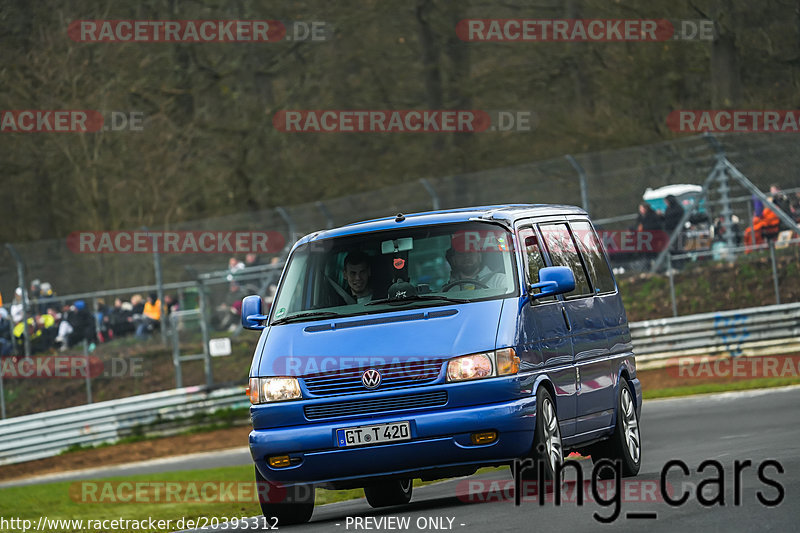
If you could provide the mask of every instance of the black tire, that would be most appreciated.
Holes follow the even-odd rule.
[[[315,495],[314,487],[306,486],[287,488],[286,499],[292,503],[282,502],[259,501],[264,517],[276,517],[278,526],[284,525],[299,524],[308,522],[313,514]],[[264,483],[268,483],[256,468],[255,471],[256,482],[260,484]]]
[[[631,477],[638,474],[641,464],[641,439],[639,429],[639,422],[633,398],[634,394],[630,385],[625,378],[621,378],[617,398],[616,422],[614,432],[609,439],[593,446],[590,450],[593,464],[604,458],[620,464],[622,477]],[[601,479],[609,479],[614,477],[614,472],[609,468],[602,468],[598,474]]]
[[[413,491],[413,486],[412,479],[401,479],[399,480],[393,480],[378,484],[365,487],[364,490],[367,501],[371,507],[376,508],[398,505],[403,505],[409,503],[411,499]]]
[[[526,481],[537,480],[539,464],[544,463],[544,479],[550,481],[554,479],[556,465],[563,463],[563,446],[561,440],[560,429],[555,404],[547,389],[540,387],[537,391],[537,402],[535,432],[533,446],[528,457],[522,458],[534,460],[532,466],[520,472],[520,478]]]

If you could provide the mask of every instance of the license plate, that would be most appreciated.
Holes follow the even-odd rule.
[[[338,446],[342,447],[377,444],[388,442],[392,442],[410,440],[410,422],[397,422],[384,424],[338,429],[336,433]]]

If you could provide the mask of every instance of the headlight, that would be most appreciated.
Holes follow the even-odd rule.
[[[516,355],[513,348],[504,348],[493,352],[481,353],[457,357],[448,361],[447,372],[447,380],[451,382],[478,379],[488,377],[515,374],[519,371],[520,360]]]
[[[448,381],[459,381],[489,377],[492,373],[493,367],[492,362],[488,354],[480,353],[482,354],[476,354],[458,357],[449,361],[447,369],[447,375]]]
[[[268,378],[250,378],[247,393],[252,404],[257,404],[297,399],[302,398],[302,394],[300,389],[298,380],[293,377],[270,377]]]

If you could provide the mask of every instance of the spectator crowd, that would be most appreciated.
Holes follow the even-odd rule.
[[[155,292],[144,297],[140,294],[133,294],[128,302],[118,297],[110,307],[103,299],[96,299],[96,309],[91,309],[84,300],[80,299],[68,303],[57,297],[50,283],[33,280],[29,291],[27,313],[24,306],[22,289],[18,287],[15,291],[14,299],[9,309],[0,306],[0,357],[21,355],[25,353],[24,346],[26,336],[29,342],[31,354],[66,350],[86,341],[91,352],[96,344],[131,335],[141,339],[147,338],[161,326],[162,316],[162,305]],[[164,310],[167,316],[177,309],[177,301],[170,295],[164,295]]]
[[[743,225],[738,217],[733,214],[731,228],[734,245],[739,246],[743,244],[747,246],[757,245],[776,240],[781,232],[791,228],[779,218],[776,212],[754,195],[751,206],[753,214],[752,220]],[[643,202],[639,205],[636,221],[632,229],[636,231],[665,231],[671,234],[678,226],[684,215],[684,208],[675,196],[669,195],[665,197],[666,208],[662,211],[656,211],[648,202]],[[777,184],[772,184],[768,196],[770,202],[796,221],[800,221],[800,192],[789,195],[785,194]],[[725,229],[721,215],[717,217],[712,222],[706,213],[697,211],[688,218],[687,228],[711,227],[710,237],[714,242],[726,240]],[[679,243],[673,251],[680,251],[681,247]],[[746,226],[743,231],[742,225]]]

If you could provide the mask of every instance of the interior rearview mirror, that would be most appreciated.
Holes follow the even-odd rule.
[[[381,250],[382,254],[389,254],[411,250],[413,249],[413,238],[410,237],[404,238],[383,241],[381,244]]]

